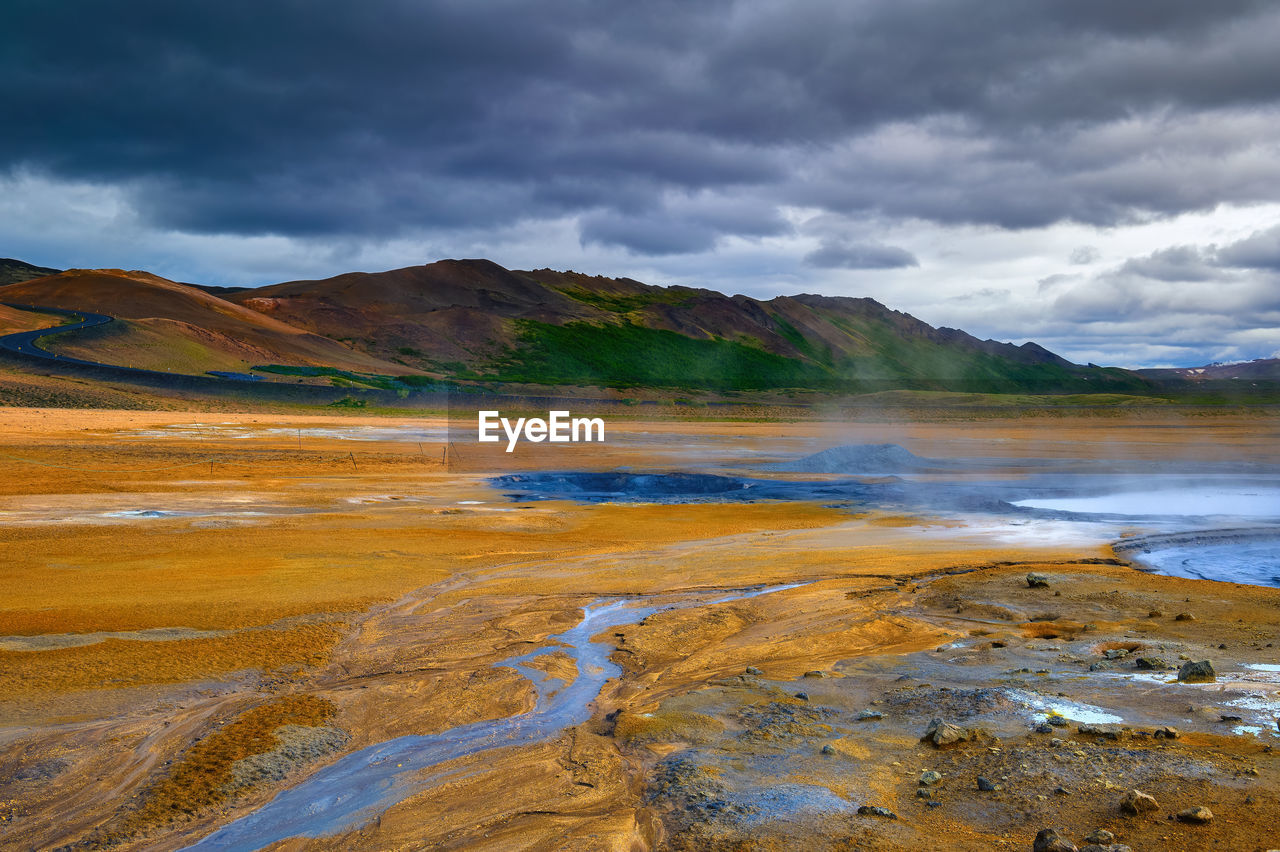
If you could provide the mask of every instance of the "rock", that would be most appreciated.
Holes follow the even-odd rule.
[[[858,807],[857,812],[860,815],[881,817],[889,819],[897,819],[897,815],[889,809],[876,806],[863,805]]]
[[[859,721],[877,720],[883,718],[883,714],[877,711],[868,709],[864,709],[857,714],[855,718]]]
[[[1068,788],[1061,786],[1055,788],[1053,792],[1057,795],[1068,796],[1072,794]]]
[[[805,692],[798,692],[793,696],[797,699],[803,701],[809,701],[809,695]]]
[[[745,674],[753,676],[760,676],[763,674],[762,670],[754,666],[748,666],[745,670]]]
[[[1123,736],[1123,731],[1107,726],[1095,725],[1084,723],[1078,726],[1078,732],[1083,735],[1087,735],[1098,736],[1110,740],[1118,740]]]
[[[923,799],[931,799],[933,795],[932,791],[926,787],[919,787],[916,792],[916,797]]]
[[[1120,649],[1109,649],[1104,652],[1104,657],[1110,660],[1125,658],[1130,653],[1128,649],[1118,648]]]
[[[943,778],[942,774],[933,770],[927,770],[921,774],[918,783],[923,786],[932,786],[938,784]]]
[[[1188,612],[1180,612],[1175,617],[1175,621],[1195,621],[1196,617],[1192,614]]]
[[[1111,843],[1109,844],[1090,844],[1080,847],[1080,852],[1134,852],[1129,846],[1117,843]]]
[[[1201,806],[1195,806],[1176,813],[1177,819],[1182,822],[1196,824],[1205,824],[1213,820],[1213,814],[1207,807]]]
[[[1064,839],[1055,829],[1047,828],[1040,831],[1036,836],[1033,847],[1033,852],[1078,852],[1077,846]]]
[[[1190,661],[1182,665],[1178,672],[1177,681],[1191,683],[1211,683],[1216,681],[1216,674],[1210,660]]]
[[[1053,727],[1065,727],[1069,726],[1069,720],[1065,717],[1058,713],[1052,713],[1047,716],[1046,723]]]
[[[976,780],[977,788],[979,791],[988,792],[996,791],[996,785],[984,776],[978,776]]]
[[[1163,612],[1157,609],[1152,609],[1148,614],[1148,618],[1160,618],[1164,616]]]
[[[825,755],[832,755],[836,753],[834,748],[830,744],[822,746],[821,753]]]
[[[1166,670],[1171,667],[1167,662],[1159,658],[1143,656],[1136,659],[1134,667],[1141,670]]]
[[[1111,832],[1104,829],[1098,829],[1093,832],[1084,838],[1085,842],[1091,844],[1105,845],[1114,842],[1116,836]]]
[[[965,728],[934,717],[929,723],[920,740],[931,742],[936,748],[943,748],[955,745],[973,738],[973,732]]]
[[[1045,722],[1046,723],[1041,723],[1035,726],[1034,731],[1041,734],[1048,734],[1053,732],[1054,728],[1049,723]]]
[[[1238,715],[1228,714],[1220,714],[1220,722],[1239,722],[1244,721],[1242,717]]]
[[[808,678],[824,678],[829,676],[825,672],[818,670],[812,670],[804,673],[803,677]]]
[[[1175,728],[1171,726],[1163,726],[1156,729],[1153,734],[1154,738],[1159,739],[1178,739],[1181,733]]]
[[[1109,670],[1113,668],[1110,662],[1102,661],[1091,663],[1088,669],[1090,671],[1098,671]]]
[[[1050,585],[1048,578],[1042,575],[1030,573],[1026,577],[1027,587],[1034,588],[1048,588]]]
[[[1131,815],[1136,815],[1159,810],[1159,805],[1153,797],[1136,789],[1131,789],[1122,799],[1119,805],[1121,812]]]

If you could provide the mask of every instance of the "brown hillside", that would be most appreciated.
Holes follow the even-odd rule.
[[[182,363],[181,372],[226,368],[229,363],[246,364],[248,355],[259,354],[259,363],[338,367],[344,369],[384,372],[405,372],[334,341],[261,314],[188,285],[180,284],[145,272],[106,269],[100,270],[73,270],[0,288],[0,301],[96,312],[127,320],[146,321],[126,331],[104,326],[100,336],[113,342],[111,363],[156,363],[156,356],[138,352],[136,360],[130,358],[130,330],[139,347],[154,344],[159,336],[186,348],[188,355],[175,360]],[[71,337],[63,344],[74,346],[79,357],[91,356],[93,334],[89,330],[80,338]]]

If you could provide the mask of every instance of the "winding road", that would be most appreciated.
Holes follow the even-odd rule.
[[[48,307],[27,305],[12,303],[0,303],[17,310],[32,311],[82,318],[79,322],[0,336],[0,349],[16,353],[55,361],[61,363],[95,366],[113,366],[62,355],[47,350],[38,345],[38,339],[54,334],[99,326],[115,321],[113,317],[78,310],[74,311]]]

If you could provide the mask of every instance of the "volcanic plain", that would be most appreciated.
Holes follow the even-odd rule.
[[[16,849],[676,849],[1027,849],[1046,827],[1083,847],[1088,836],[1137,849],[1273,849],[1279,824],[1280,588],[1149,574],[1117,543],[1166,529],[1151,523],[841,500],[538,499],[503,487],[500,475],[571,471],[689,472],[788,482],[776,466],[837,445],[895,444],[922,458],[999,460],[988,480],[1016,481],[1037,464],[1146,466],[1181,460],[1273,469],[1280,459],[1276,421],[1261,416],[1156,412],[959,422],[677,422],[611,421],[604,445],[479,446],[433,418],[2,408],[0,421],[0,847]],[[1210,660],[1213,681],[1177,680],[1182,665]],[[1137,788],[1158,807],[1125,814],[1120,802]],[[972,476],[955,470],[915,477],[949,487]],[[891,474],[864,470],[860,482],[889,482]]]

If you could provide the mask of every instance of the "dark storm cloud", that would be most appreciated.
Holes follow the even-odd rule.
[[[1068,220],[1104,225],[1280,197],[1280,96],[1280,7],[1264,3],[1171,0],[1121,3],[1077,0],[1008,3],[883,0],[812,2],[617,3],[409,0],[354,4],[332,0],[229,0],[193,3],[14,0],[0,18],[0,100],[10,127],[0,138],[0,168],[122,187],[141,216],[160,228],[209,233],[390,237],[411,229],[496,227],[521,220],[580,216],[581,240],[656,254],[703,251],[732,235],[749,238],[787,233],[780,209],[802,205],[872,221],[916,219],[1027,228]],[[867,268],[915,261],[854,247],[817,249],[809,263]],[[748,212],[737,216],[688,203],[708,193]]]

